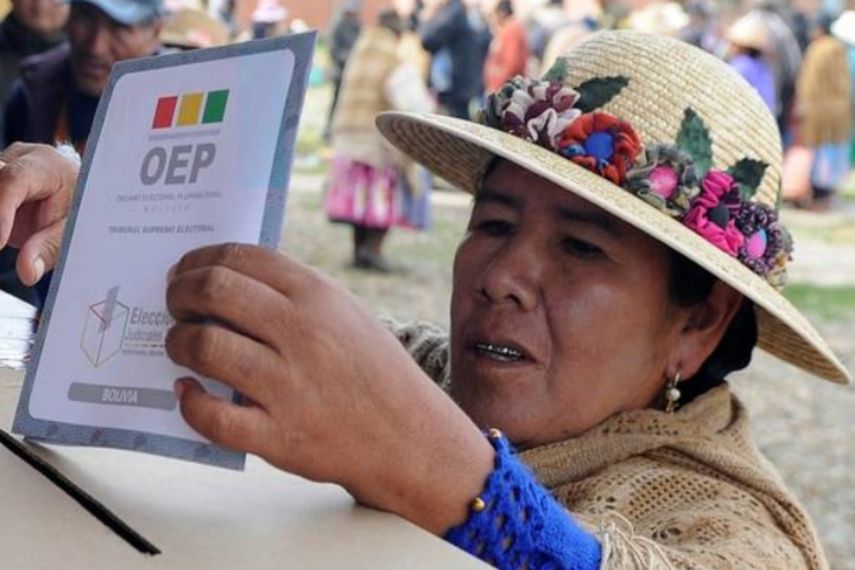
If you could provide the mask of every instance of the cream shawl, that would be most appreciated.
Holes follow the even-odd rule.
[[[520,458],[532,468],[539,479],[570,512],[599,536],[604,548],[603,569],[711,569],[820,570],[828,567],[812,523],[769,463],[750,440],[746,410],[725,384],[704,394],[672,414],[650,409],[618,414],[578,437],[521,452]],[[444,387],[449,386],[448,341],[444,331],[422,323],[400,324],[389,322],[390,328],[427,373]]]

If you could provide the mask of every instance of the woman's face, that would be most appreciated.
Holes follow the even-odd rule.
[[[658,396],[675,363],[675,349],[685,322],[684,312],[668,303],[670,256],[664,245],[586,201],[509,162],[501,160],[492,171],[476,198],[467,233],[457,252],[454,267],[454,290],[451,307],[452,396],[481,428],[499,427],[518,445],[525,447],[561,440],[585,431],[617,412],[648,406]]]

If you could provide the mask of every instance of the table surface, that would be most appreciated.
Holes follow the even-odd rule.
[[[255,457],[248,458],[246,472],[235,472],[132,452],[91,448],[32,445],[32,449],[162,551],[157,557],[140,554],[25,462],[0,445],[0,510],[3,520],[0,533],[0,566],[5,570],[74,569],[199,568],[224,569],[251,568],[255,569],[404,568],[485,568],[483,564],[432,535],[396,517],[357,506],[349,496],[338,486],[312,483],[277,470]],[[9,432],[23,377],[20,372],[0,369],[0,428]]]

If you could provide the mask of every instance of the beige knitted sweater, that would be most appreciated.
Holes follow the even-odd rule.
[[[603,545],[603,569],[646,569],[673,568],[699,570],[725,569],[812,570],[828,568],[814,529],[805,512],[749,438],[746,410],[725,384],[705,394],[671,414],[649,409],[617,414],[577,438],[523,451],[520,456],[566,508],[598,535]],[[425,371],[444,387],[450,386],[447,336],[440,329],[421,323],[388,325]]]

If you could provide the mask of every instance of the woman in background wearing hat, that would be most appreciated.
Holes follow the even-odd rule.
[[[227,245],[202,248],[184,256],[170,274],[168,305],[177,322],[166,341],[170,357],[201,375],[217,378],[250,397],[244,408],[208,395],[192,378],[175,383],[183,415],[196,430],[220,444],[258,454],[276,466],[311,479],[341,484],[361,503],[399,515],[502,568],[712,568],[819,569],[828,567],[814,530],[802,508],[749,440],[746,412],[724,382],[728,373],[748,365],[754,345],[829,380],[846,383],[850,375],[807,321],[780,293],[791,243],[774,210],[780,181],[781,150],[775,121],[754,91],[717,59],[678,41],[630,32],[599,33],[568,55],[542,80],[516,78],[490,97],[479,123],[431,115],[394,113],[381,116],[379,127],[392,144],[475,196],[470,224],[455,259],[450,338],[427,325],[384,325],[338,284],[286,256],[253,246]],[[3,156],[6,161],[26,160],[32,169],[0,169],[0,228],[8,234],[16,204],[65,206],[75,170],[47,150],[17,147]],[[58,228],[26,225],[33,217],[19,216],[14,236],[32,236],[22,245],[19,268],[24,281],[37,279],[32,260],[58,239]]]
[[[364,30],[355,44],[344,71],[339,99],[333,116],[331,136],[333,158],[324,205],[329,220],[352,226],[353,264],[356,268],[387,273],[393,269],[383,253],[383,246],[391,228],[396,226],[424,230],[429,220],[427,204],[429,185],[423,181],[427,173],[391,148],[377,130],[374,121],[377,114],[387,110],[428,111],[435,107],[416,63],[403,60],[400,50],[400,39],[405,29],[405,23],[395,10],[387,9],[379,13],[377,25]]]
[[[769,45],[767,29],[761,18],[755,11],[738,19],[728,31],[727,38],[730,43],[728,62],[758,93],[772,113],[777,113],[778,109],[776,100],[774,72],[769,62],[765,59],[769,52]]]
[[[814,155],[811,174],[812,202],[807,204],[816,209],[828,209],[835,191],[849,173],[850,167],[850,138],[852,130],[852,81],[850,77],[845,44],[831,34],[830,29],[833,19],[822,13],[818,20],[815,36],[806,51],[796,87],[796,104],[798,123],[798,134],[803,144],[813,149]]]

